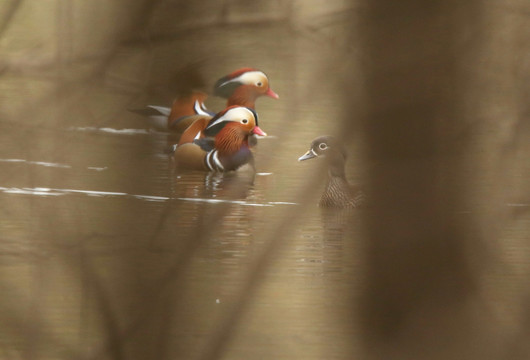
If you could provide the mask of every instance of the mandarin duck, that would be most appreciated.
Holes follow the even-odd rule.
[[[214,95],[227,99],[227,106],[238,105],[254,109],[257,98],[261,96],[267,96],[279,100],[279,96],[270,87],[268,78],[265,73],[253,68],[241,68],[218,80],[214,86]]]
[[[253,68],[243,68],[223,77],[216,82],[214,86],[213,93],[217,96],[227,99],[227,107],[235,105],[243,106],[254,109],[256,99],[261,96],[268,96],[278,100],[279,96],[270,88],[268,78],[263,72]],[[149,117],[155,127],[160,128],[168,129],[173,132],[181,133],[200,116],[212,116],[216,114],[211,112],[205,107],[204,102],[207,97],[206,93],[194,90],[178,96],[174,101],[171,108],[166,107],[149,105],[146,109],[132,111]]]
[[[328,170],[328,180],[323,193],[319,202],[319,207],[354,208],[359,206],[364,202],[365,196],[362,190],[356,185],[350,185],[346,179],[345,172],[345,166],[346,154],[345,150],[338,140],[331,136],[321,136],[314,139],[311,144],[310,149],[297,160],[302,161],[318,157],[323,157],[327,160]]]
[[[203,117],[188,127],[183,133],[175,150],[174,157],[177,168],[181,169],[202,170],[224,172],[235,170],[248,163],[253,167],[253,156],[248,143],[250,135],[265,135],[258,125],[258,118],[256,112],[252,109],[239,106],[230,106],[210,119]]]

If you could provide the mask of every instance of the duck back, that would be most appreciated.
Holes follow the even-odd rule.
[[[354,208],[359,207],[364,201],[365,195],[358,187],[349,185],[345,178],[337,176],[330,176],[325,189],[318,206],[325,207]]]

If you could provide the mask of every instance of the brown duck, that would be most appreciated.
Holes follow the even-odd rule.
[[[310,149],[297,160],[302,161],[318,157],[323,157],[327,160],[329,177],[326,186],[319,203],[319,206],[324,207],[347,208],[355,208],[364,203],[365,196],[362,190],[356,185],[349,184],[345,175],[345,166],[346,154],[342,145],[338,140],[331,136],[321,136],[316,138],[312,141]]]

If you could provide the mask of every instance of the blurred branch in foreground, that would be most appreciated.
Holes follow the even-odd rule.
[[[398,4],[391,1],[366,2],[366,15],[361,21],[360,32],[364,38],[366,87],[366,108],[365,129],[368,135],[369,177],[373,206],[367,218],[367,249],[365,289],[360,309],[366,359],[506,359],[514,347],[508,336],[515,330],[504,327],[490,302],[484,295],[483,279],[493,260],[488,248],[497,241],[504,220],[503,171],[501,154],[504,128],[514,126],[519,120],[511,98],[518,90],[513,87],[514,80],[510,75],[511,57],[516,56],[519,49],[505,49],[503,41],[492,42],[493,35],[485,28],[502,26],[502,9],[488,7],[479,1],[459,2],[409,0]],[[512,37],[517,29],[512,27],[505,31]],[[488,134],[488,129],[498,129]]]

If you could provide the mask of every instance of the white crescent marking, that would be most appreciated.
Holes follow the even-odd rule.
[[[221,87],[229,83],[234,82],[240,82],[247,85],[254,85],[254,84],[267,78],[265,74],[263,72],[259,71],[248,71],[235,78],[226,81],[222,83],[222,84],[218,86]]]
[[[213,153],[213,159],[215,163],[221,171],[224,171],[224,168],[220,161],[218,157],[218,153],[216,149]]]
[[[198,100],[196,100],[194,106],[194,111],[199,115],[210,115],[204,110],[203,109],[204,105]]]

